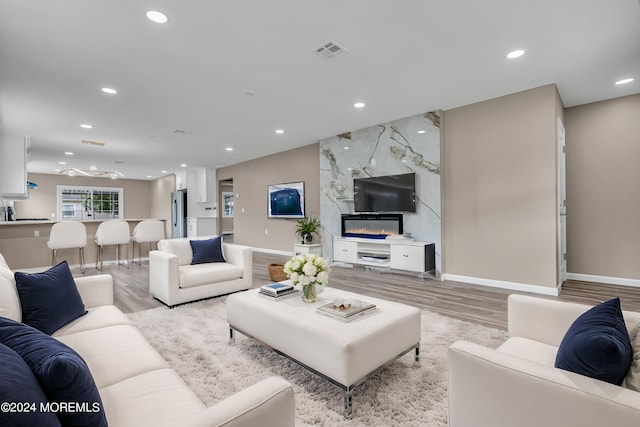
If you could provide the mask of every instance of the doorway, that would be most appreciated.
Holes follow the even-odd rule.
[[[566,208],[566,159],[565,136],[565,129],[562,122],[559,118],[557,121],[557,159],[558,163],[557,168],[558,202],[557,200],[558,210],[558,289],[560,289],[566,280],[567,272],[567,252],[566,245],[567,243],[566,224],[567,213]]]
[[[224,236],[225,241],[230,243],[233,242],[234,224],[234,200],[233,179],[227,179],[225,180],[220,180],[218,188],[219,200],[218,202],[220,207],[219,226],[220,234]]]

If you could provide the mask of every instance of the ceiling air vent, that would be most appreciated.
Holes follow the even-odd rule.
[[[176,129],[172,130],[172,133],[177,134],[185,134],[186,132],[185,130],[179,129]]]
[[[327,60],[332,60],[341,55],[350,51],[336,42],[332,40],[328,40],[313,49],[313,52]]]

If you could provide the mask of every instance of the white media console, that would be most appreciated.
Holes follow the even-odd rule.
[[[342,262],[359,265],[420,273],[428,272],[435,269],[435,244],[415,241],[408,239],[372,239],[353,237],[336,237],[333,241],[333,262]]]

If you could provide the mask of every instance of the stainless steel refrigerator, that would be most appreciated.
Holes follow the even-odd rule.
[[[171,210],[172,214],[172,238],[187,237],[187,228],[186,224],[187,210],[187,190],[180,190],[171,193],[172,197],[172,206]]]

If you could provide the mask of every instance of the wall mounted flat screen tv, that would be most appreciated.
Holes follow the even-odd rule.
[[[282,184],[268,185],[268,218],[305,218],[304,205],[304,182],[295,182],[293,183],[286,183]]]
[[[354,179],[354,212],[416,212],[416,188],[415,173],[403,174]]]

